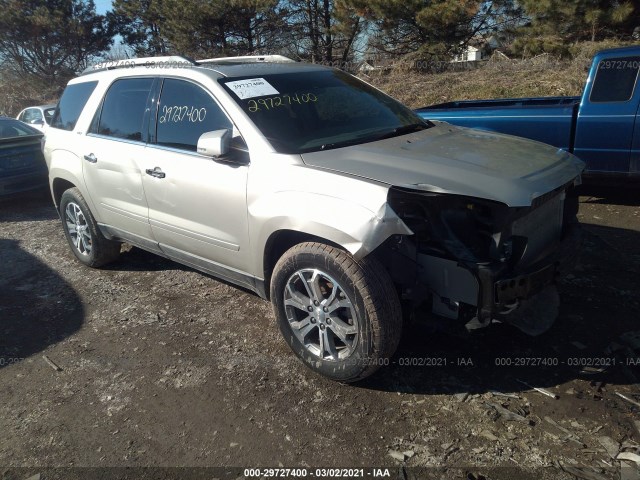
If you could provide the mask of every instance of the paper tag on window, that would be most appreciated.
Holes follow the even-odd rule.
[[[245,99],[263,96],[273,95],[277,95],[280,93],[263,78],[253,78],[255,79],[250,79],[228,82],[225,84],[241,99]]]

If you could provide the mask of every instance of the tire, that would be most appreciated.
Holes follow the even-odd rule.
[[[275,315],[284,338],[294,352],[311,369],[330,379],[347,383],[358,381],[372,374],[380,367],[388,364],[399,343],[402,329],[402,317],[399,297],[387,271],[373,257],[357,261],[349,254],[337,248],[319,243],[301,243],[288,250],[277,262],[272,278],[270,291]]]
[[[120,243],[106,239],[98,228],[97,223],[79,189],[74,187],[65,191],[62,195],[60,203],[60,214],[62,221],[64,233],[75,256],[80,262],[90,267],[97,268],[112,262],[120,255]]]

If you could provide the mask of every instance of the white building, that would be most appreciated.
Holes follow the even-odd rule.
[[[501,43],[495,35],[492,35],[488,37],[475,37],[465,45],[463,45],[462,50],[453,58],[452,62],[470,62],[479,61],[490,57],[496,49],[500,47]]]

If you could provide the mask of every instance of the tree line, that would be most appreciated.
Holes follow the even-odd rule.
[[[412,58],[425,65],[430,61],[446,61],[480,36],[498,36],[510,54],[526,56],[545,52],[565,56],[576,42],[609,39],[631,39],[640,32],[640,0],[613,1],[597,0],[218,0],[113,0],[112,9],[104,15],[97,14],[93,0],[0,0],[0,93],[27,96],[58,91],[71,78],[91,63],[114,55],[149,56],[177,54],[198,58],[239,55],[282,54],[296,59],[345,67],[357,60],[372,58]],[[121,43],[114,54],[114,39]]]

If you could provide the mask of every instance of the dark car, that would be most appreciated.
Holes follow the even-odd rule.
[[[0,197],[11,194],[30,190],[46,186],[48,182],[48,170],[42,153],[41,142],[43,133],[15,119],[0,116]]]

